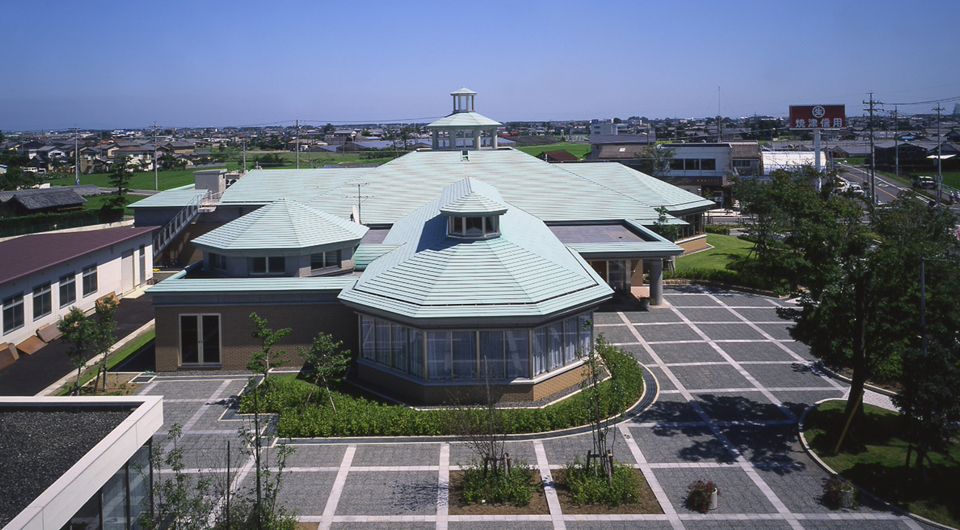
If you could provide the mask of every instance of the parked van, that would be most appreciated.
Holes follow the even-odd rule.
[[[936,189],[936,179],[932,176],[915,176],[913,182],[915,187],[923,189]]]

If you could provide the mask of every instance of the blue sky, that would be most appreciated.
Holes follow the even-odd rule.
[[[498,121],[647,117],[740,116],[757,114],[786,115],[790,104],[846,104],[848,116],[861,115],[868,91],[882,102],[914,102],[960,96],[960,69],[957,64],[959,6],[955,0],[710,1],[431,1],[229,1],[39,1],[5,3],[0,41],[0,129],[128,128],[158,125],[182,127],[332,122],[430,121],[451,112],[450,92],[464,86],[477,91],[477,111]],[[907,113],[928,112],[934,103],[900,108]]]

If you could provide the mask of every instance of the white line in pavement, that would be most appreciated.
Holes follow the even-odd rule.
[[[220,399],[220,395],[225,391],[231,382],[230,380],[224,380],[214,393],[206,400],[182,427],[182,432],[187,433],[200,418],[207,409],[210,403],[214,403]],[[164,454],[168,454],[174,448],[175,440],[171,440],[164,448]]]
[[[439,466],[435,466],[438,472],[437,506],[436,523],[437,530],[447,530],[449,518],[449,497],[450,475],[450,443],[442,443],[440,449]]]
[[[357,446],[355,445],[348,445],[346,449],[340,466],[324,508],[318,530],[329,530],[332,524],[339,500],[342,494],[343,490]]]
[[[544,493],[547,501],[554,530],[566,530],[565,524],[557,493],[547,457],[541,440],[534,440],[533,442],[539,468],[544,489]]]
[[[653,471],[625,423],[622,423],[617,426],[637,464],[658,501],[672,527],[676,530],[682,530],[684,527],[679,518],[675,509],[670,500]]]

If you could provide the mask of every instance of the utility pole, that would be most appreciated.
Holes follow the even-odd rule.
[[[74,126],[75,146],[75,183],[78,187],[80,185],[79,172],[79,159],[78,136],[78,128]]]
[[[869,101],[863,101],[863,104],[869,104],[869,108],[864,110],[869,110],[870,150],[870,178],[871,200],[875,205],[876,199],[875,163],[874,142],[874,118],[875,104],[882,104],[882,103],[873,99],[873,93],[869,92],[870,97]]]
[[[153,159],[153,163],[155,171],[155,190],[159,191],[158,169],[157,152],[157,130],[158,126],[155,120],[153,127],[153,140],[154,148]]]
[[[300,157],[299,136],[300,129],[299,128],[299,121],[297,118],[296,123],[296,168],[299,169],[300,167],[300,160],[299,162]]]
[[[898,108],[896,105],[893,113],[895,124],[895,175],[899,176],[899,132],[898,127],[899,125]]]
[[[244,137],[242,141],[243,149],[243,167],[245,173],[247,169],[246,158],[246,140]]]
[[[941,149],[942,145],[941,124],[941,112],[944,110],[939,103],[935,110],[937,111],[937,133],[938,137],[937,156],[937,167],[938,171],[937,180],[937,186],[936,201],[938,205],[941,204],[942,196],[942,154]]]

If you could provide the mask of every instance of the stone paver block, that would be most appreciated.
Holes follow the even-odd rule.
[[[652,344],[651,347],[664,363],[712,362],[723,362],[724,358],[712,347],[703,341],[698,343],[672,343]]]
[[[568,521],[564,522],[567,530],[666,530],[671,530],[672,527],[669,521]]]
[[[624,325],[599,327],[595,328],[597,335],[602,335],[607,342],[619,345],[625,343],[636,343],[638,340],[629,329],[625,323]]]
[[[319,444],[294,444],[289,445],[294,449],[294,453],[287,456],[287,467],[340,467],[347,445]],[[269,455],[272,456],[275,449],[271,449]]]
[[[743,520],[739,519],[734,521],[726,520],[694,520],[684,521],[684,527],[688,530],[786,530],[791,528],[790,524],[784,519],[772,519],[751,520],[749,519]]]
[[[670,366],[669,369],[686,389],[690,390],[701,389],[735,388],[740,389],[751,389],[755,388],[736,368],[730,365],[709,365],[705,366]]]
[[[633,426],[628,429],[637,442],[644,457],[649,463],[692,462],[704,462],[724,464],[733,463],[734,459],[732,455],[706,424],[688,426],[679,426],[663,425],[652,427],[645,427]]]
[[[279,501],[289,511],[295,511],[298,516],[322,516],[325,507],[337,474],[334,470],[329,472],[284,472]]]
[[[621,346],[622,350],[632,353],[637,360],[640,363],[648,366],[654,364],[654,360],[646,350],[645,348],[638,344],[627,345]]]
[[[709,393],[694,395],[708,416],[714,420],[721,421],[738,421],[785,420],[790,419],[778,406],[770,402],[760,391],[755,392]]]
[[[833,388],[831,384],[824,378],[813,372],[809,365],[798,363],[788,364],[752,364],[740,365],[761,384],[766,387],[812,387]]]
[[[672,390],[676,390],[676,387],[670,379],[665,374],[663,370],[659,366],[652,364],[647,364],[646,367],[656,379],[659,385],[661,391]]]
[[[395,466],[399,465],[412,466],[435,466],[439,464],[440,443],[433,444],[378,444],[358,445],[352,462],[352,466]]]
[[[795,360],[793,356],[783,350],[776,344],[769,341],[760,341],[756,342],[721,342],[716,344],[735,361],[742,362],[767,361],[774,361]]]
[[[730,323],[728,324],[699,324],[696,326],[712,340],[761,340],[767,338],[747,324]]]
[[[799,355],[805,359],[812,360],[816,359],[810,352],[810,348],[805,344],[800,342],[789,340],[791,341],[782,341],[781,343],[789,349],[795,353]]]
[[[871,530],[908,530],[916,527],[912,527],[902,520],[865,520],[862,518],[852,518],[857,516],[856,512],[851,512],[852,517],[844,520],[815,519],[807,518],[803,519],[801,523],[806,530],[853,530],[867,528]],[[935,527],[914,522],[921,528],[933,530]]]
[[[763,296],[741,293],[719,292],[713,295],[719,301],[726,305],[740,308],[743,307],[757,307],[762,308],[774,306],[770,302],[778,302],[771,298]]]
[[[739,466],[725,466],[708,468],[679,468],[653,469],[654,473],[678,513],[700,513],[686,506],[687,488],[694,480],[709,480],[717,484],[720,494],[717,510],[710,513],[725,514],[750,513],[776,513],[775,508],[757,486]]]
[[[696,412],[690,403],[679,394],[661,394],[656,401],[647,409],[638,415],[634,422],[640,423],[653,422],[687,422],[702,421],[702,418]]]
[[[786,325],[790,325],[791,321],[784,320],[779,317],[776,312],[776,308],[772,306],[763,306],[765,307],[749,308],[744,308],[740,307],[732,309],[739,315],[753,322],[782,322]]]
[[[639,323],[643,324],[656,323],[675,323],[682,322],[682,318],[678,315],[669,307],[662,306],[660,307],[651,307],[649,311],[643,312],[624,312],[625,315],[631,323]]]
[[[707,322],[742,322],[742,320],[735,315],[728,309],[720,307],[710,307],[706,308],[683,308],[679,311],[690,321],[695,324]]]
[[[791,324],[787,320],[784,325],[778,324],[757,324],[758,327],[775,339],[780,340],[790,340],[792,339],[786,326]]]
[[[767,464],[785,465],[790,464],[787,469],[800,470],[804,469],[811,463],[797,440],[797,425],[774,425],[752,426],[726,426],[719,429],[747,461],[759,466]]]
[[[453,530],[504,530],[508,528],[511,530],[552,530],[553,526],[552,522],[533,521],[453,521],[448,524],[448,529]],[[568,522],[567,528],[571,528]]]
[[[680,308],[687,307],[719,307],[718,302],[709,296],[702,294],[679,294],[671,293],[665,297],[672,306]]]
[[[581,435],[569,436],[560,438],[548,439],[542,441],[547,458],[550,465],[565,465],[574,461],[575,457],[580,457],[581,461],[585,460],[588,451],[592,451],[593,443],[590,433]],[[615,459],[622,462],[635,463],[633,457],[617,427],[612,427],[608,432],[608,441],[613,442],[613,454]],[[535,459],[531,464],[536,464]]]
[[[427,530],[435,530],[438,525],[434,522],[406,521],[401,523],[395,522],[334,522],[331,526],[331,530]],[[449,528],[452,528],[452,522]]]
[[[352,472],[348,474],[335,515],[435,515],[438,489],[438,472],[426,472],[401,471],[403,472]]]
[[[683,323],[678,323],[674,324],[639,325],[635,326],[642,337],[649,342],[680,341],[700,341],[704,339],[687,325]]]

